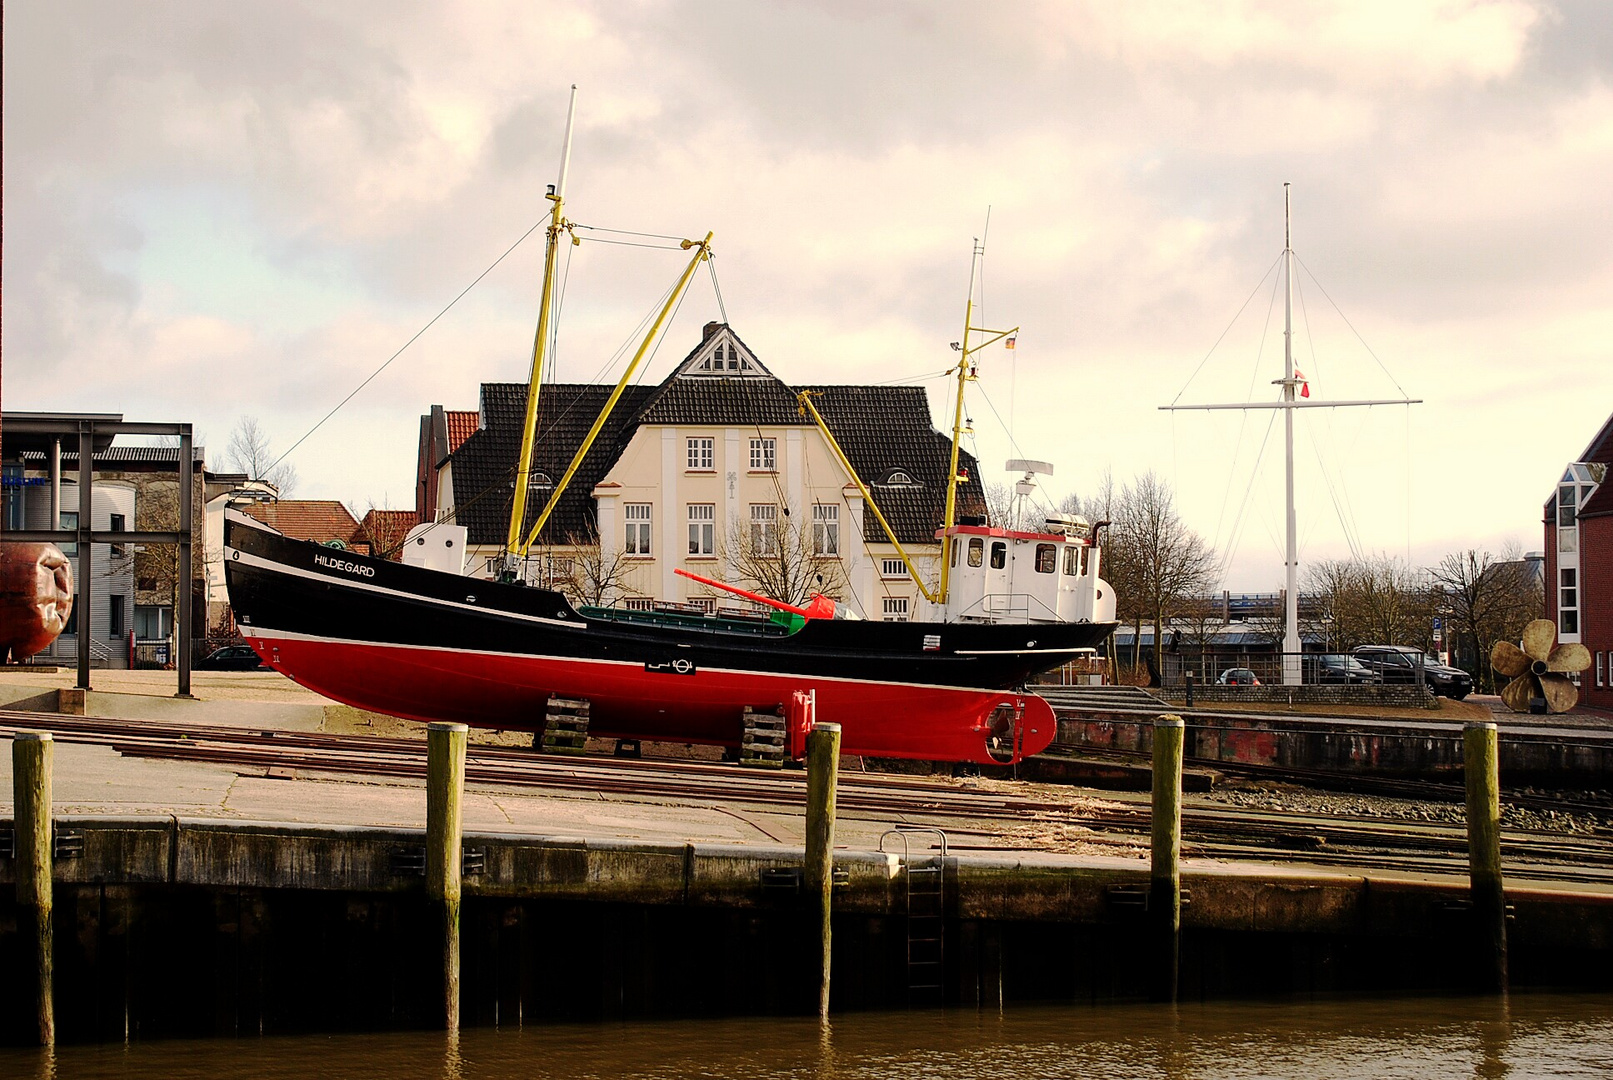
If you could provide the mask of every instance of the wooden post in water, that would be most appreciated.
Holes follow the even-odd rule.
[[[35,1006],[35,1033],[40,1046],[54,1045],[52,890],[53,841],[52,830],[52,785],[53,739],[50,733],[18,732],[13,740],[15,892],[19,910],[18,928],[34,948],[30,982]]]
[[[462,822],[461,803],[464,780],[468,726],[462,724],[437,722],[428,725],[426,872],[426,889],[434,912],[440,915],[442,931],[442,1022],[448,1031],[457,1032],[459,1024],[460,984],[460,915],[462,860]]]
[[[1476,943],[1487,989],[1505,994],[1508,983],[1506,908],[1500,853],[1500,822],[1497,724],[1491,721],[1465,724],[1463,735],[1470,874],[1470,895],[1477,937]]]
[[[1148,903],[1149,921],[1156,958],[1153,993],[1157,1000],[1175,1002],[1178,992],[1180,925],[1181,792],[1185,729],[1182,717],[1164,714],[1154,721],[1153,745],[1151,824],[1151,876]]]
[[[807,798],[804,888],[814,915],[819,943],[819,979],[817,1009],[820,1018],[827,1019],[829,1006],[831,965],[831,899],[833,880],[833,858],[839,752],[841,743],[841,725],[832,723],[816,723],[810,729],[807,741]]]

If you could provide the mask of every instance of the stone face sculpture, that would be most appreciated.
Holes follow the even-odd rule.
[[[0,541],[0,662],[19,662],[49,646],[66,628],[74,603],[74,586],[69,562],[60,549],[49,543],[17,543]]]
[[[1566,676],[1589,668],[1593,659],[1585,645],[1576,643],[1556,644],[1556,628],[1551,620],[1539,619],[1530,622],[1524,629],[1520,647],[1505,641],[1497,641],[1492,648],[1491,663],[1496,672],[1512,679],[1501,693],[1502,700],[1515,712],[1528,713],[1532,699],[1544,699],[1549,713],[1562,713],[1571,710],[1578,701],[1578,689]]]

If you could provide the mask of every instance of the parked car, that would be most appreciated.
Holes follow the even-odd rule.
[[[1262,684],[1254,672],[1247,668],[1231,668],[1222,672],[1217,682],[1223,685],[1246,686],[1258,686]]]
[[[1316,681],[1325,684],[1362,684],[1378,682],[1378,677],[1374,670],[1364,664],[1354,656],[1343,654],[1321,654],[1316,657],[1316,665],[1314,675]]]
[[[263,663],[257,653],[249,645],[224,646],[209,654],[197,664],[198,669],[247,671],[252,670],[272,670],[269,666]]]
[[[1459,701],[1472,692],[1472,678],[1463,670],[1442,664],[1434,657],[1421,654],[1419,649],[1403,646],[1365,645],[1356,647],[1353,652],[1355,658],[1375,673],[1384,683],[1410,683],[1416,680],[1418,665],[1421,664],[1424,680],[1434,693]]]

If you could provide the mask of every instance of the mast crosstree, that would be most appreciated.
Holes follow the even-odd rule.
[[[1284,330],[1284,377],[1272,383],[1282,388],[1282,399],[1275,401],[1220,404],[1172,405],[1159,407],[1161,411],[1198,411],[1244,409],[1280,409],[1284,411],[1285,435],[1286,548],[1285,557],[1285,624],[1282,673],[1284,685],[1298,685],[1302,680],[1300,657],[1302,647],[1298,630],[1298,571],[1294,465],[1294,410],[1305,408],[1332,408],[1381,405],[1407,405],[1421,403],[1421,399],[1392,399],[1320,401],[1299,398],[1295,391],[1306,380],[1296,376],[1293,359],[1293,251],[1291,237],[1290,183],[1284,182],[1285,246],[1283,253],[1283,270],[1285,289]]]

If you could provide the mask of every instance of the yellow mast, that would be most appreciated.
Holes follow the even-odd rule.
[[[856,485],[864,500],[866,506],[871,509],[892,545],[896,548],[912,579],[926,599],[933,603],[938,602],[937,595],[928,588],[910,557],[877,505],[870,491],[862,480],[810,399],[814,395],[821,395],[822,391],[801,391],[797,394],[802,414],[809,413],[841,466]]]
[[[560,481],[555,486],[546,505],[517,551],[522,558],[532,545],[577,471],[620,398],[690,281],[698,265],[710,256],[710,245],[714,233],[708,232],[704,240],[698,242],[683,240],[680,245],[686,250],[696,248],[694,255],[645,336],[635,356],[624,372]]]
[[[976,240],[972,257],[969,290],[966,302],[965,326],[962,341],[955,344],[960,353],[957,369],[957,386],[941,554],[941,572],[938,592],[932,601],[943,606],[946,602],[949,588],[950,546],[952,539],[949,532],[955,524],[956,500],[961,435],[963,426],[965,385],[976,378],[971,361],[972,354],[1018,332],[1019,326],[1002,332],[973,326],[973,295],[978,265],[985,247]],[[993,335],[975,346],[970,345],[970,332]]]
[[[546,257],[541,291],[540,310],[534,341],[521,449],[518,461],[506,547],[506,574],[514,576],[518,558],[525,553],[525,545],[518,547],[522,525],[525,518],[543,364],[551,314],[554,274],[561,233],[569,231],[570,223],[563,218],[564,190],[569,163],[577,90],[573,83],[564,140],[562,159],[558,182],[545,196],[552,202],[550,223],[547,230]]]

